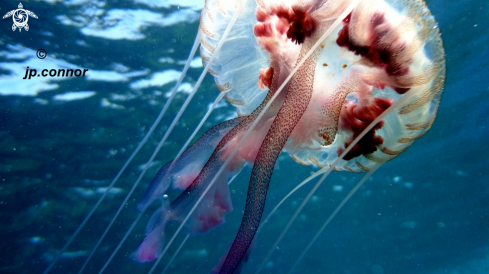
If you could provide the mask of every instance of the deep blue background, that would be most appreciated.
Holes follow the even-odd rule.
[[[130,36],[111,39],[86,34],[83,29],[96,23],[104,29],[134,19],[127,13],[124,17],[104,21],[110,10],[144,10],[167,17],[189,7],[163,6],[163,2],[128,1],[94,2],[86,1],[52,2],[23,2],[25,8],[36,13],[40,19],[29,18],[30,32],[11,31],[11,18],[0,21],[0,248],[0,273],[41,273],[94,205],[100,194],[88,193],[108,185],[142,138],[166,101],[165,95],[175,82],[134,90],[130,85],[139,80],[150,79],[155,73],[171,69],[181,70],[183,66],[177,62],[186,59],[199,25],[191,10],[187,19],[175,24],[162,25],[151,19],[152,14],[142,14],[146,24],[135,31],[144,36],[134,40]],[[489,1],[452,1],[432,0],[426,2],[439,23],[445,45],[447,68],[447,82],[436,120],[430,131],[396,159],[383,165],[349,202],[325,231],[298,268],[298,272],[325,273],[489,273],[489,164],[488,158],[489,122],[489,34],[488,29]],[[337,173],[331,175],[302,213],[272,256],[265,273],[282,273],[287,271],[320,226],[361,175]],[[52,273],[76,273],[140,172],[140,166],[146,162],[186,95],[179,93],[159,128],[116,185],[120,193],[110,196],[61,259]],[[191,238],[170,268],[175,273],[208,273],[225,251],[240,223],[250,170],[245,170],[231,186],[234,212],[228,216],[225,225],[203,236]],[[209,75],[157,159],[160,165],[176,154],[218,93]],[[311,186],[292,196],[260,235],[244,273],[253,273]],[[85,273],[97,273],[136,216],[135,205],[157,169],[151,168],[99,250]],[[22,80],[26,66],[50,68],[63,61],[95,72],[118,71],[117,77],[103,79],[75,78],[62,81],[46,78],[44,82]],[[267,212],[290,190],[316,169],[295,164],[286,154],[279,157],[280,170],[275,171],[266,208]],[[127,257],[143,237],[147,215],[125,243],[105,273],[147,273],[151,265],[136,264]],[[79,91],[95,91],[95,95],[82,100],[64,101],[56,99],[56,95]],[[217,109],[206,124],[207,128],[233,114],[233,108],[228,105]],[[17,1],[2,1],[0,11],[2,15],[17,7]],[[184,81],[193,84],[202,70],[193,67]],[[44,47],[49,57],[41,62],[35,57],[35,51]],[[333,185],[343,185],[343,192],[333,192]],[[59,85],[42,91],[49,84]],[[176,197],[177,192],[169,192],[170,198]],[[177,228],[172,225],[169,235]]]

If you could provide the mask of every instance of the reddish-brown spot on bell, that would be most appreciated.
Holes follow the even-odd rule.
[[[255,36],[260,37],[268,37],[273,35],[273,33],[272,26],[269,24],[271,23],[257,23],[254,28],[254,32]]]
[[[308,11],[304,11],[294,8],[293,8],[295,15],[296,15],[290,23],[289,31],[288,29],[287,33],[287,37],[297,44],[302,44],[307,37],[311,36],[317,27],[317,23],[313,17],[312,17]]]
[[[258,82],[257,84],[259,88],[263,90],[266,87],[270,88],[270,87],[272,83],[273,74],[274,70],[273,67],[270,67],[266,69],[260,69],[259,73],[260,73]]]
[[[356,138],[366,127],[389,107],[392,105],[393,101],[394,100],[382,97],[375,97],[360,106],[349,100],[342,108],[340,116],[341,118],[339,126],[343,129],[351,130],[352,134],[351,140],[344,143],[346,149],[352,140]],[[349,151],[343,159],[346,160],[351,160],[352,158],[371,153],[377,151],[377,145],[383,144],[383,137],[375,135],[375,130],[380,128],[384,125],[383,121],[380,121]],[[343,152],[343,148],[338,148],[337,152],[338,156]]]
[[[258,22],[265,22],[268,17],[268,15],[262,10],[261,9],[257,9],[256,12],[256,17]]]
[[[402,63],[397,63],[393,57],[403,51],[405,46],[404,44],[396,45],[392,45],[388,47],[380,44],[381,38],[387,34],[391,26],[386,23],[384,14],[375,13],[370,21],[369,32],[371,36],[368,40],[366,45],[358,45],[350,40],[349,26],[350,22],[350,15],[343,20],[343,27],[338,34],[337,43],[340,47],[344,47],[358,55],[359,55],[371,61],[376,66],[384,69],[387,75],[396,77],[406,75],[409,73],[409,61]],[[405,93],[408,89],[393,87],[394,90],[400,94]]]
[[[297,44],[302,44],[307,37],[311,36],[317,27],[317,23],[310,13],[308,9],[303,10],[299,8],[295,7],[290,8],[283,6],[277,6],[272,9],[270,13],[271,15],[275,15],[285,23],[287,28],[287,37]],[[279,31],[283,31],[281,28]]]

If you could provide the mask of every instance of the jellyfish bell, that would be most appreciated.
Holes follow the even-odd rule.
[[[374,119],[409,90],[413,90],[417,95],[402,107],[400,112],[393,112],[351,150],[345,159],[354,161],[342,161],[335,169],[339,170],[360,171],[380,160],[390,160],[401,152],[428,130],[435,116],[444,81],[444,53],[436,24],[423,1],[404,1],[402,5],[396,1],[361,1],[315,52],[308,71],[313,87],[307,107],[288,139],[285,149],[297,162],[307,165],[313,164],[322,167],[327,165]],[[238,37],[224,44],[215,63],[211,67],[218,88],[226,93],[225,98],[237,107],[241,115],[248,114],[259,92],[252,84],[258,78],[258,87],[272,87],[272,79],[278,82],[294,67],[300,51],[305,52],[324,30],[328,27],[352,1],[310,1],[306,2],[290,1],[248,3],[241,16],[244,22],[252,19],[254,37],[244,30],[234,27]],[[219,39],[221,27],[212,21],[224,13],[209,1],[202,12],[200,28],[204,36],[200,52],[205,64]],[[297,85],[307,85],[307,77],[295,76]],[[263,59],[254,56],[268,56],[268,63],[263,64]],[[240,61],[246,64],[247,72],[241,72],[243,66]],[[307,31],[301,32],[298,26],[306,26]],[[233,11],[227,11],[228,17]]]
[[[222,97],[237,108],[238,117],[214,126],[186,149],[188,142],[174,160],[169,162],[160,169],[138,206],[141,212],[102,270],[103,271],[149,205],[161,198],[170,185],[184,191],[170,203],[166,199],[150,220],[143,240],[131,257],[138,262],[156,261],[153,271],[180,231],[185,227],[191,235],[201,234],[223,224],[225,216],[233,209],[228,185],[247,163],[253,166],[249,184],[246,204],[241,225],[230,248],[213,271],[220,273],[234,273],[239,271],[250,253],[260,226],[268,189],[277,158],[283,150],[301,165],[316,165],[322,169],[313,176],[325,173],[317,185],[321,183],[330,171],[368,172],[362,183],[383,163],[393,159],[429,130],[435,118],[445,79],[444,51],[438,28],[424,1],[369,0],[279,1],[237,1],[207,0],[200,17],[199,34],[193,49],[200,43],[200,52],[205,70],[213,75],[219,93],[214,106]],[[173,237],[164,245],[164,228],[171,222],[182,222]],[[159,149],[184,109],[182,108],[160,144]],[[310,193],[299,210],[313,194]]]

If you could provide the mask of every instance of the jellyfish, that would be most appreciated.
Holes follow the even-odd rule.
[[[181,194],[170,202],[167,197],[148,222],[144,238],[131,257],[138,262],[155,262],[151,274],[178,234],[184,228],[191,235],[203,234],[223,224],[226,216],[233,208],[228,185],[247,164],[252,167],[242,221],[228,252],[222,256],[213,273],[239,273],[252,250],[261,226],[268,190],[278,156],[287,152],[298,164],[318,166],[320,170],[298,185],[298,188],[318,175],[322,176],[279,237],[278,242],[302,208],[331,171],[343,171],[367,174],[337,208],[314,238],[319,234],[359,186],[382,164],[393,159],[429,130],[435,119],[445,80],[445,57],[439,29],[424,1],[368,0],[244,1],[207,0],[201,13],[199,31],[192,52],[200,45],[200,52],[205,70],[214,76],[215,84],[219,93],[213,106],[223,99],[236,107],[238,117],[215,125],[190,146],[190,142],[209,115],[211,108],[175,159],[161,167],[138,205],[140,213],[101,271],[103,272],[148,207],[156,201],[160,201],[170,186],[182,190]],[[201,76],[187,100],[166,133],[157,149],[159,150],[195,93],[203,77]],[[165,245],[165,229],[171,221],[181,223],[175,234]],[[83,266],[83,270],[134,189],[142,179],[141,175],[92,253]],[[67,247],[85,223],[86,219],[62,251]],[[298,261],[305,255],[312,242],[299,257]],[[144,171],[155,157],[156,151]],[[117,181],[117,176],[108,189]]]

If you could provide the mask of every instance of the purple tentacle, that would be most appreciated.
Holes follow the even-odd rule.
[[[173,162],[173,159],[161,167],[152,181],[143,197],[137,205],[139,211],[148,206],[163,195],[172,182],[178,184],[179,179],[175,177],[181,177],[182,173],[187,173],[189,165],[195,169],[199,169],[200,162],[205,162],[217,144],[215,144],[221,140],[221,135],[230,130],[243,120],[242,116],[234,119],[221,123],[211,128],[205,133],[191,146],[185,151],[174,165],[169,175],[167,174],[169,169]]]
[[[248,189],[247,198],[244,214],[239,230],[226,259],[219,273],[222,274],[228,274],[235,273],[245,256],[254,238],[260,223],[264,208],[268,189],[276,161],[281,151],[288,139],[294,128],[300,120],[308,105],[312,94],[312,84],[314,76],[317,54],[313,54],[297,72],[294,76],[288,89],[285,100],[263,142],[258,152],[253,168]],[[303,55],[308,51],[303,46],[301,54]]]
[[[201,191],[213,176],[217,173],[223,162],[220,153],[228,143],[240,133],[246,131],[256,118],[273,95],[274,94],[270,92],[258,108],[253,111],[250,115],[241,117],[235,119],[243,119],[223,137],[202,169],[199,174],[191,184],[186,188],[184,192],[171,203],[170,208],[182,208],[191,207],[193,203],[189,203],[190,200],[198,196]],[[281,102],[276,103],[281,105]]]

